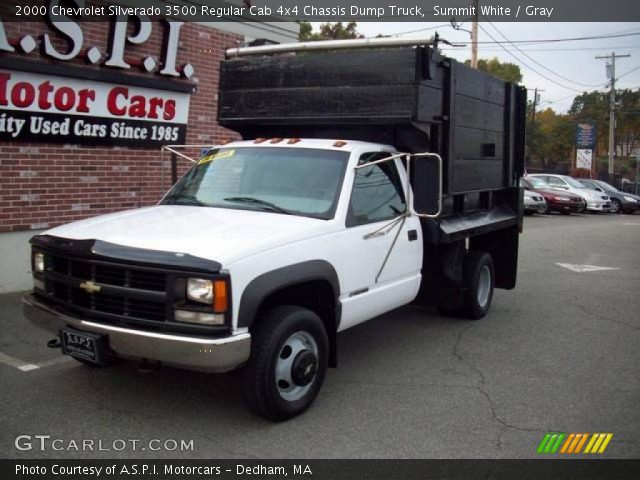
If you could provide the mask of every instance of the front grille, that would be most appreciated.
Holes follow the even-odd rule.
[[[46,253],[45,289],[49,297],[73,309],[99,314],[108,314],[126,317],[133,320],[138,319],[162,322],[166,320],[166,306],[163,295],[157,293],[166,291],[167,279],[166,273],[160,271],[148,270],[116,264],[106,264],[78,258],[72,258],[57,254]],[[80,288],[80,283],[90,281],[103,288],[99,293],[92,293]],[[108,293],[109,287],[122,287],[116,295]]]

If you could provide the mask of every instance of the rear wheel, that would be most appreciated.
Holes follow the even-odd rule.
[[[312,311],[297,306],[281,306],[273,309],[260,319],[252,335],[251,356],[243,371],[242,386],[243,396],[249,408],[259,415],[275,421],[283,421],[302,413],[312,404],[320,389],[324,379],[328,362],[328,337],[322,320]]]
[[[492,258],[487,252],[471,251],[465,259],[463,274],[463,285],[464,289],[463,298],[463,305],[461,311],[464,317],[474,320],[484,317],[490,308],[494,287],[494,266]]]

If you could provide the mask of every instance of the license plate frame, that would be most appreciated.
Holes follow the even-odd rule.
[[[69,328],[60,329],[60,336],[63,353],[83,361],[98,365],[104,365],[106,358],[106,336],[90,332],[81,331]]]

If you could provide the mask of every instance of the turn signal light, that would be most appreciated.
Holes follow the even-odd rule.
[[[223,313],[227,311],[229,303],[228,287],[228,283],[224,280],[215,280],[213,284],[213,294],[214,298],[213,309],[215,313]]]

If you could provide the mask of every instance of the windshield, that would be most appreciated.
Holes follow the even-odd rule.
[[[569,176],[562,176],[562,179],[568,184],[572,187],[578,189],[583,189],[588,188],[583,185],[583,184]]]
[[[178,204],[266,211],[328,219],[333,216],[349,153],[340,151],[278,147],[214,148],[205,154],[189,172],[185,174],[162,200],[160,204]]]
[[[528,178],[524,179],[526,185],[528,184],[531,188],[538,189],[545,189],[551,188],[551,185],[550,185],[546,182],[540,178],[534,177],[526,177]]]
[[[594,184],[595,183],[604,190],[609,191],[615,192],[619,192],[619,190],[611,185],[603,181],[598,180],[594,180]]]

